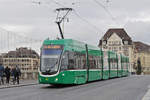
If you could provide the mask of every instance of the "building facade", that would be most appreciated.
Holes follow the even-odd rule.
[[[119,54],[122,54],[129,57],[130,62],[130,66],[129,70],[130,72],[134,71],[133,66],[132,68],[133,64],[133,58],[132,60],[133,51],[133,45],[132,40],[123,28],[117,28],[113,29],[109,29],[104,35],[99,42],[99,46],[102,50],[106,51],[108,50],[113,51]]]
[[[0,54],[0,64],[4,63],[3,62],[2,56]]]
[[[134,69],[136,69],[137,65],[137,61],[139,60],[141,64],[143,74],[150,74],[150,46],[141,42],[135,42],[133,43],[134,47],[134,52],[133,56],[134,64]]]
[[[21,78],[26,79],[37,79],[38,75],[38,68],[40,64],[39,55],[33,50],[26,48],[20,48],[16,49],[16,51],[10,51],[4,55],[3,54],[2,61],[2,62],[5,68],[7,66],[11,68],[12,68],[16,66],[18,66],[21,70],[22,73]]]

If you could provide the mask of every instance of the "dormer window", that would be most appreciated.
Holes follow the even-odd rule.
[[[105,41],[103,41],[103,45],[106,45],[108,43]]]
[[[111,44],[111,41],[109,41],[109,44]]]
[[[128,41],[124,41],[124,44],[127,45],[128,45]]]

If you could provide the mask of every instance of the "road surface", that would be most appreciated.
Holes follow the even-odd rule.
[[[146,93],[150,84],[150,76],[131,76],[129,77],[117,78],[109,80],[92,82],[87,84],[74,86],[56,87],[48,85],[35,85],[19,87],[9,88],[4,89],[0,89],[0,100],[141,100],[142,98]]]

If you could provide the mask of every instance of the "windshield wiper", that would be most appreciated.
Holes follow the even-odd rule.
[[[57,59],[56,64],[55,62],[52,66],[48,67],[48,65],[45,69],[45,71],[42,71],[48,74],[49,73],[53,72],[55,70],[51,70],[54,68],[55,68],[55,67],[58,62],[58,61]]]
[[[56,63],[53,64],[52,68],[54,68],[58,62],[58,61],[57,59]]]

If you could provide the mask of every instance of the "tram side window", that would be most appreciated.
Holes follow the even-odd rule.
[[[74,52],[69,52],[68,57],[68,69],[75,69],[75,65],[74,56]]]
[[[112,58],[110,58],[108,59],[110,64],[110,68],[112,69]]]
[[[102,57],[98,57],[98,68],[102,69],[100,68],[102,68],[102,64],[103,58]]]
[[[93,64],[93,56],[89,56],[89,68],[92,69],[94,65]]]
[[[127,64],[127,71],[129,67],[130,66],[128,61]]]
[[[113,69],[115,69],[115,58],[113,58]]]
[[[113,67],[115,67],[114,63],[115,65],[114,61],[114,59],[113,57],[111,61],[112,67],[111,65],[112,69],[116,69]]]
[[[61,66],[61,70],[67,70],[68,64],[68,52],[65,52],[62,57]]]
[[[124,71],[125,66],[125,62],[123,61],[122,60],[122,65]]]
[[[68,57],[68,69],[82,69],[86,68],[86,55],[84,54],[82,54],[78,52],[69,52]]]
[[[98,68],[99,62],[97,55],[95,58],[96,64],[96,68]]]
[[[94,56],[94,59],[96,63],[95,66],[96,69],[100,69],[101,67],[102,61],[101,63],[101,58],[98,56]]]
[[[123,70],[127,69],[126,68],[126,62],[124,61],[122,62]]]
[[[80,62],[80,58],[78,53],[76,52],[74,52],[74,69],[79,69]]]
[[[96,66],[96,60],[94,56],[89,56],[89,61],[90,69],[96,69],[97,64]]]
[[[116,65],[115,64],[115,58],[111,58],[109,59],[110,63],[110,67],[111,69],[115,69]]]
[[[117,59],[116,58],[112,58],[112,69],[117,69]]]
[[[84,55],[78,52],[76,52],[77,58],[78,59],[76,59],[78,63],[77,64],[78,69],[83,69],[83,64],[82,59],[84,59],[82,55]]]
[[[81,69],[85,69],[86,67],[86,55],[84,54],[80,54],[79,58],[80,56],[80,66],[79,64],[80,68]]]
[[[102,66],[102,60],[101,62],[102,59],[98,56],[89,56],[89,61],[90,69],[100,69]]]
[[[114,60],[114,65],[116,70],[117,68],[118,65],[117,64],[118,59],[116,57]]]
[[[123,66],[124,64],[124,71],[126,68],[126,63],[124,61]]]
[[[128,68],[127,63],[127,61],[125,61],[125,70]]]

